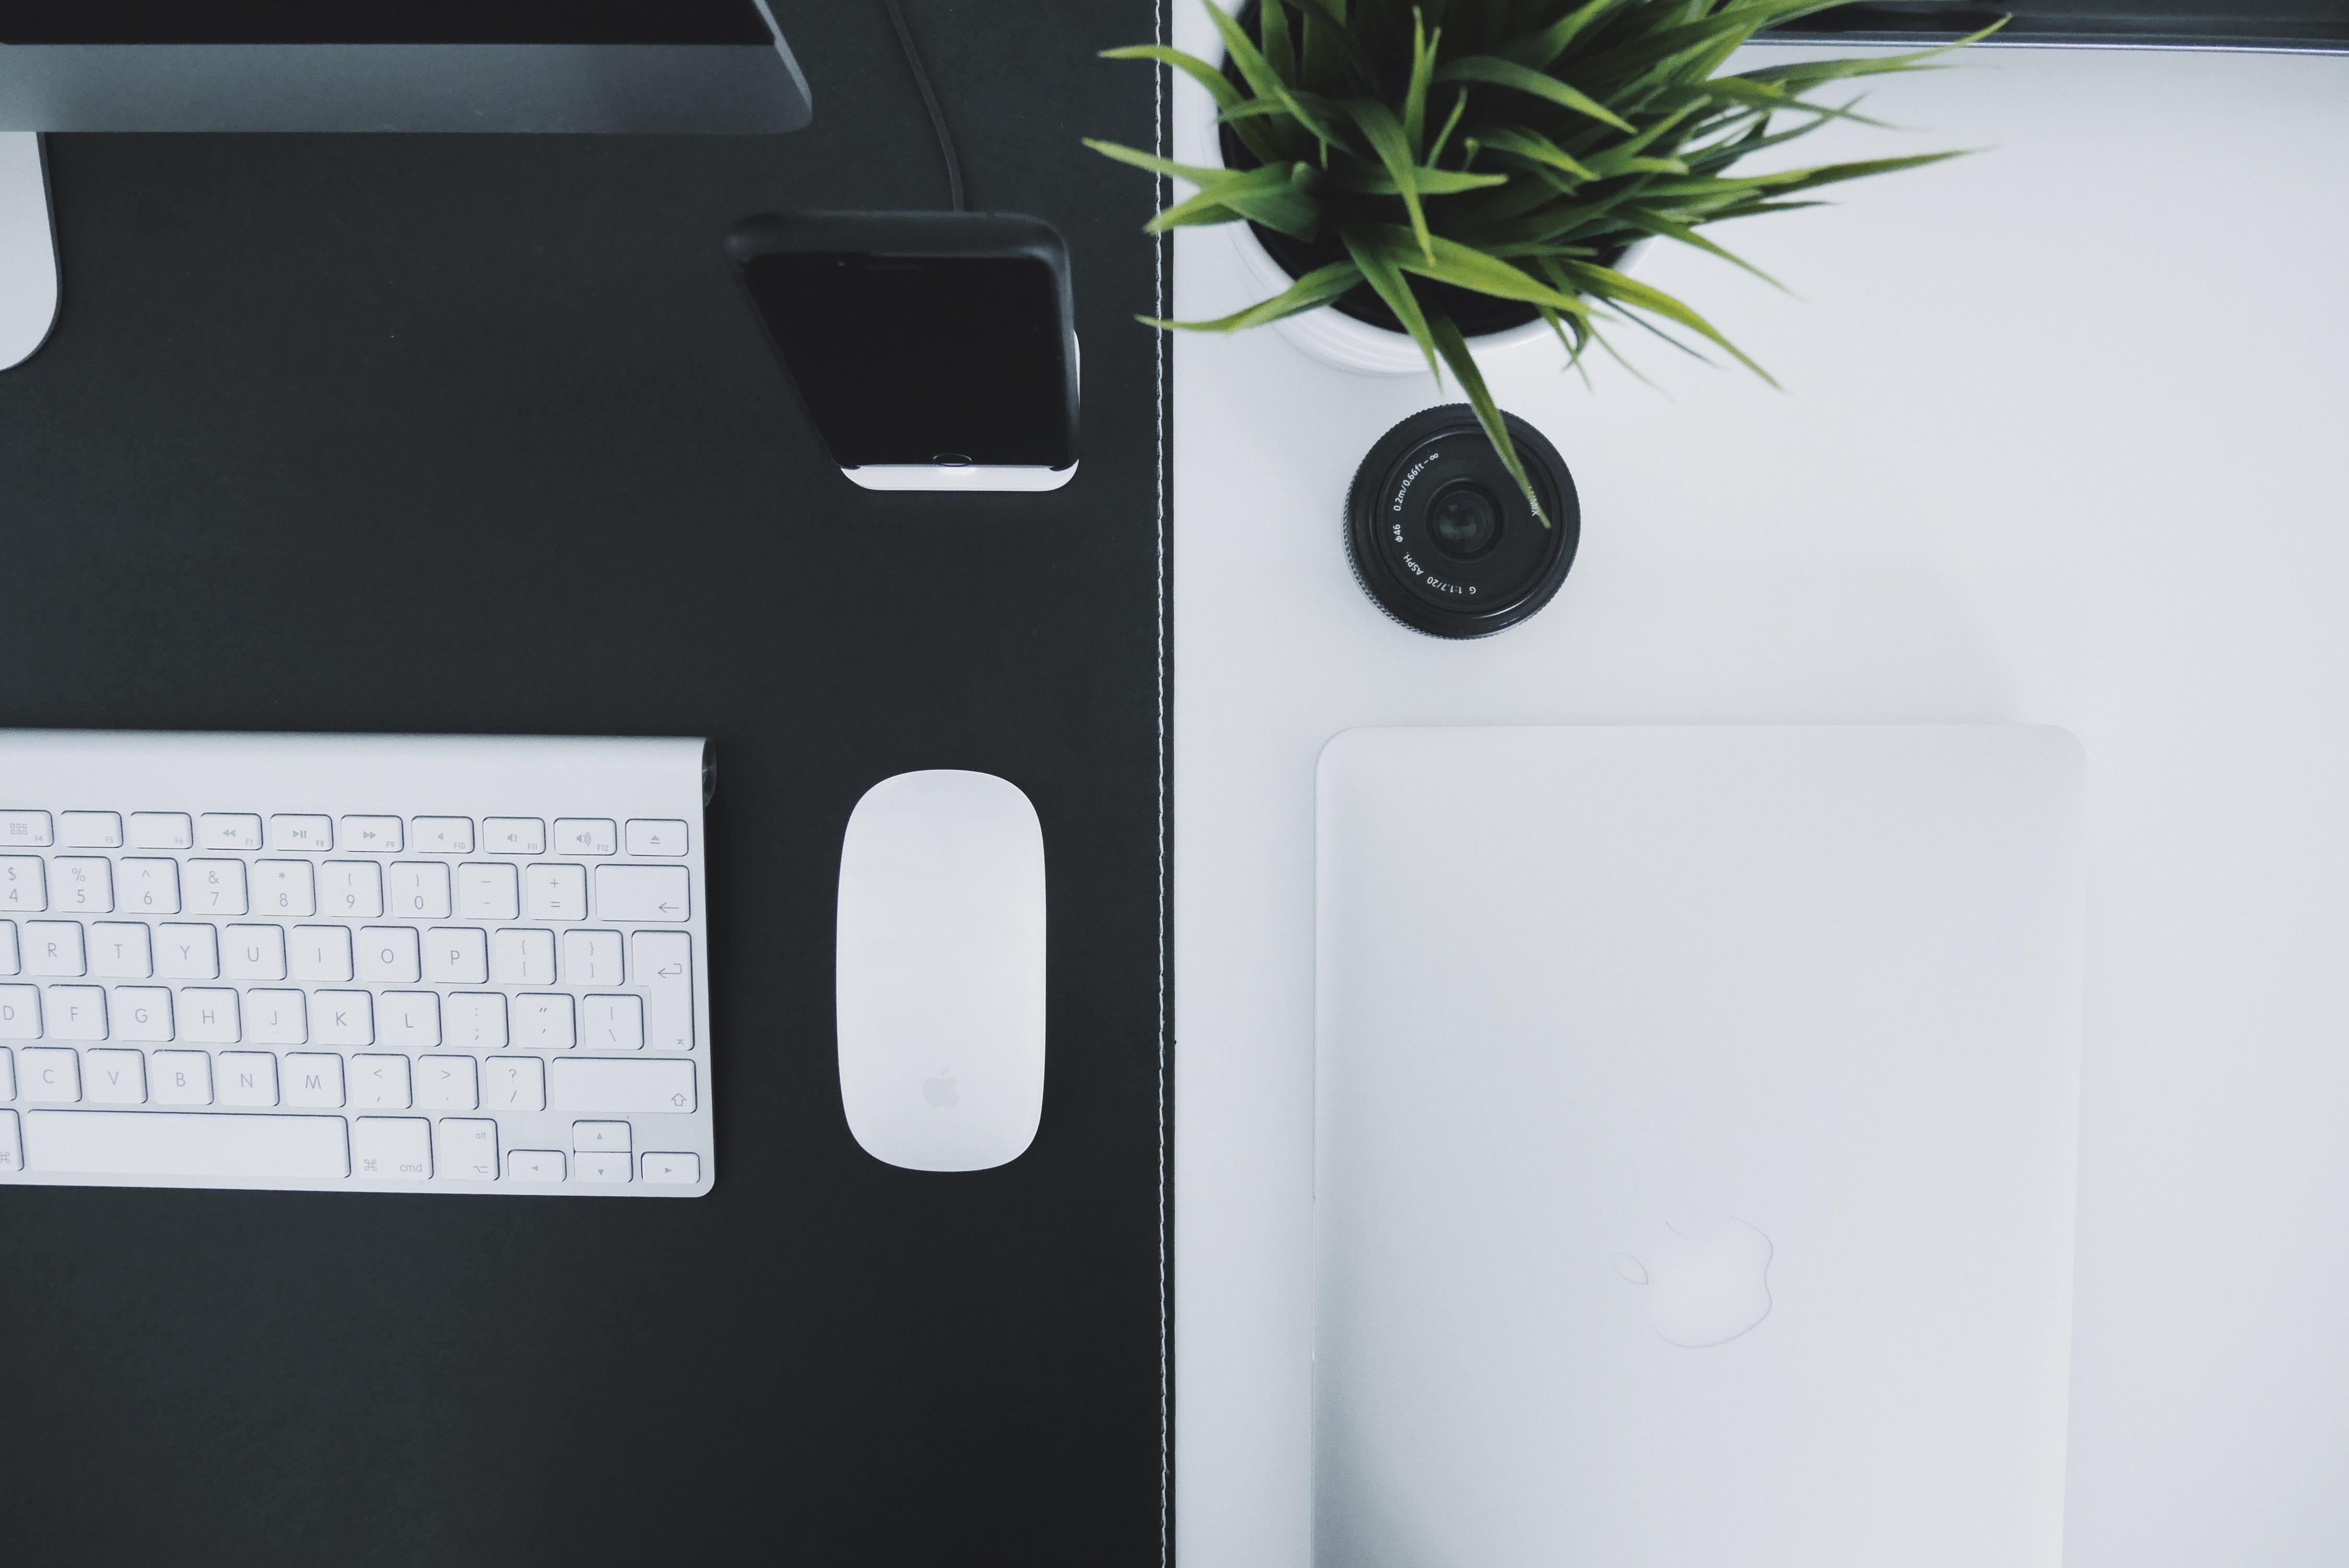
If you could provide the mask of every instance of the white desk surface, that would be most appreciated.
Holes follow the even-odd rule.
[[[1837,207],[1729,226],[1721,236],[1805,296],[1793,300],[1693,253],[1651,253],[1641,273],[1694,301],[1788,386],[1785,393],[1626,339],[1664,395],[1601,366],[1594,397],[1539,349],[1496,367],[1501,401],[1545,428],[1573,467],[1585,508],[1581,553],[1561,596],[1535,621],[1488,642],[1449,645],[1396,628],[1361,596],[1341,554],[1338,509],[1356,461],[1390,423],[1437,399],[1424,378],[1364,379],[1319,366],[1273,332],[1178,342],[1174,365],[1177,1551],[1207,1568],[1293,1568],[1309,1561],[1314,758],[1349,726],[1417,723],[2044,721],[2074,729],[2091,762],[2091,932],[2068,1539],[2080,1568],[2333,1563],[2349,1530],[2349,57],[2002,49],[1949,72],[1878,85],[1870,109],[1919,132],[1823,131],[1805,150],[1847,156],[1977,145],[1986,156],[1843,190]],[[1217,315],[1252,297],[1227,235],[1190,229],[1176,245],[1176,304],[1186,317]],[[1177,148],[1197,157],[1205,97],[1179,88]],[[1203,17],[1177,5],[1177,42],[1211,53]]]

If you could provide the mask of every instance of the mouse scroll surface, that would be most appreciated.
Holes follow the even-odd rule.
[[[887,1163],[925,1171],[976,1171],[1006,1163],[1028,1149],[1040,1124],[1045,1057],[1046,883],[1040,824],[1030,800],[1017,787],[990,774],[932,769],[893,777],[869,789],[851,814],[843,846],[837,913],[836,1017],[842,1099],[849,1127],[862,1147]]]

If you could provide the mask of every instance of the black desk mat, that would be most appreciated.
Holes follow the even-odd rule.
[[[47,145],[66,278],[62,319],[45,350],[0,379],[0,726],[710,735],[719,791],[709,815],[719,1185],[694,1202],[32,1188],[0,1192],[0,1555],[25,1564],[1127,1563],[1160,1561],[1168,1520],[1162,827],[1160,359],[1135,314],[1159,314],[1150,181],[1082,150],[1082,133],[1150,145],[1159,110],[1148,67],[1092,57],[1156,30],[1154,0],[906,0],[960,145],[974,206],[1043,215],[1070,240],[1085,354],[1084,461],[1068,489],[1035,497],[867,494],[825,463],[734,288],[719,244],[738,216],[774,207],[895,209],[943,203],[941,165],[879,0],[777,6],[814,91],[815,125],[782,139],[55,137]],[[994,770],[1029,791],[1045,823],[1051,884],[1050,1059],[1043,1129],[1029,1154],[999,1171],[941,1177],[884,1167],[854,1146],[838,1108],[832,1026],[831,923],[841,827],[871,782],[930,765]]]

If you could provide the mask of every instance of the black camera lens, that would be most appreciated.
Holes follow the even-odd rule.
[[[1493,498],[1473,481],[1456,484],[1437,496],[1429,512],[1429,532],[1438,550],[1454,560],[1467,561],[1487,552],[1496,542],[1501,529],[1499,509]]]
[[[1416,631],[1453,639],[1486,636],[1531,616],[1553,598],[1570,569],[1578,541],[1578,501],[1569,471],[1553,446],[1526,422],[1511,414],[1502,417],[1542,506],[1538,517],[1466,404],[1423,410],[1393,428],[1374,446],[1356,474],[1346,505],[1346,535],[1350,562],[1365,591],[1391,617]]]

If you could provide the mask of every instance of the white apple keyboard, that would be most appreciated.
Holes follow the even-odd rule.
[[[714,1180],[702,823],[706,746],[698,739],[418,737],[0,731],[0,1184],[677,1196],[706,1193]]]

